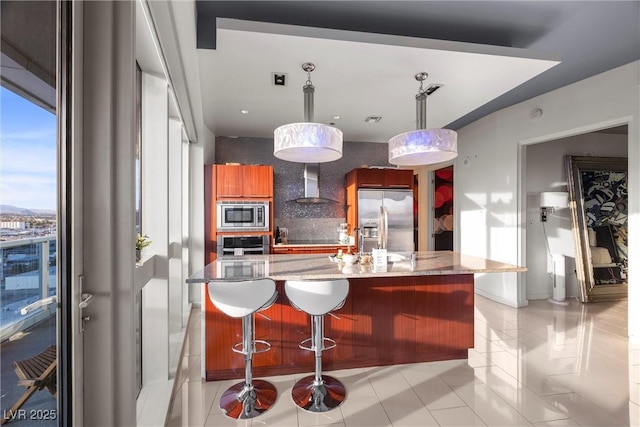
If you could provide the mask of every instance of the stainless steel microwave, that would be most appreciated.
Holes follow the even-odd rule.
[[[236,202],[230,201],[219,201],[217,204],[217,231],[269,231],[269,202],[252,202],[240,201]]]

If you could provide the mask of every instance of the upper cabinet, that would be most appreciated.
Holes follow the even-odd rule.
[[[251,165],[216,165],[216,199],[263,198],[273,198],[273,166]]]
[[[414,178],[413,177],[413,170],[409,169],[390,169],[368,168],[357,168],[348,173],[346,177],[347,185],[355,185],[356,188],[394,188],[413,189]]]

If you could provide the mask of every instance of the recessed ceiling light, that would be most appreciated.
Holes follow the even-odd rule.
[[[241,115],[242,114],[246,114],[245,115],[249,113],[249,111],[245,109],[244,109],[240,110]]]
[[[378,123],[382,118],[382,116],[369,116],[365,118],[365,122],[370,123]]]
[[[530,114],[530,117],[533,119],[538,119],[542,117],[543,115],[543,110],[539,108],[535,108],[537,109],[532,110]]]
[[[342,117],[339,115],[335,115],[331,117],[335,120],[338,120]]]

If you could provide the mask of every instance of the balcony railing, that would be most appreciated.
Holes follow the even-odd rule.
[[[25,314],[20,313],[23,308],[40,300],[56,295],[56,236],[41,237],[0,242],[0,252],[2,260],[2,267],[0,271],[0,341],[3,341],[46,318],[55,315],[55,304],[46,304],[29,311]]]

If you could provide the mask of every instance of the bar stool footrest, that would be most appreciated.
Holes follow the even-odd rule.
[[[333,348],[336,347],[336,342],[332,339],[324,337],[323,338],[323,346],[322,350],[328,350]],[[308,346],[304,344],[312,341],[312,338],[307,338],[299,343],[299,348],[310,351],[315,351],[316,349],[311,345]],[[329,343],[328,345],[324,343]]]
[[[251,352],[252,354],[256,354],[265,352],[271,350],[271,345],[269,342],[262,340],[253,340],[253,348]],[[250,353],[243,348],[243,342],[236,343],[232,347],[232,351],[245,355]]]

